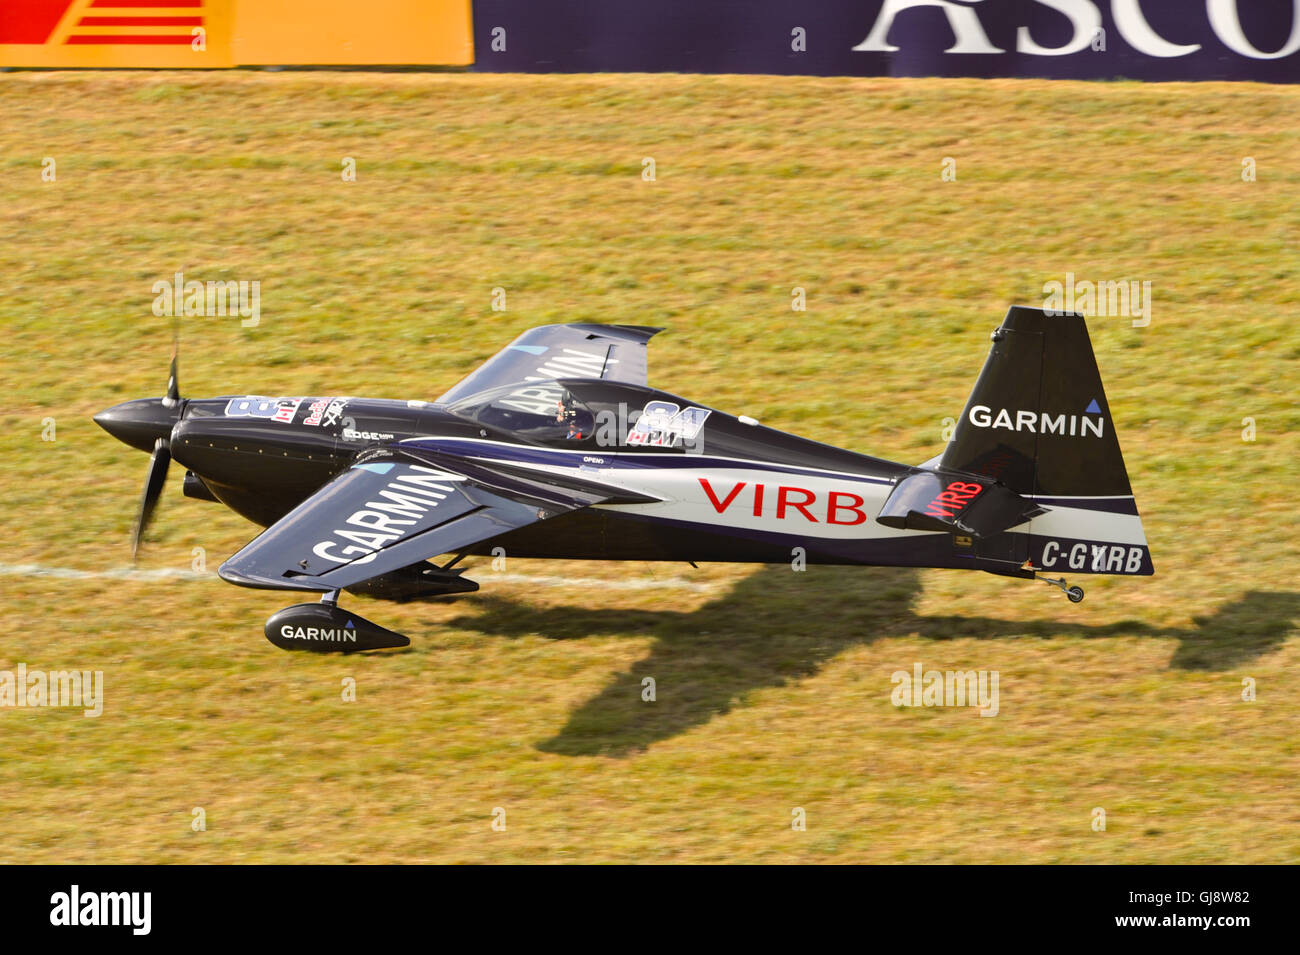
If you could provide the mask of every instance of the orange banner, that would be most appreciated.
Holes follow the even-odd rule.
[[[218,68],[244,65],[469,65],[473,61],[470,0],[366,0],[362,3],[324,0],[0,0],[0,66],[40,67]]]
[[[235,62],[240,65],[470,65],[473,61],[470,0],[370,0],[331,3],[318,0],[237,0],[233,46]]]
[[[206,68],[233,66],[230,43],[234,0],[0,0],[0,65],[39,67],[117,67]]]

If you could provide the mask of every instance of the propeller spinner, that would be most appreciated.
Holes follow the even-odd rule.
[[[183,404],[179,393],[178,370],[178,356],[174,350],[169,371],[166,397],[133,400],[121,403],[94,416],[96,423],[121,441],[139,449],[151,451],[151,460],[132,537],[132,556],[136,556],[143,534],[147,529],[161,495],[170,462],[170,435],[173,427],[180,420]]]

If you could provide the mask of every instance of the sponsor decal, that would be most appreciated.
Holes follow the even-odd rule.
[[[286,639],[311,640],[334,642],[344,642],[357,643],[357,635],[353,624],[351,620],[342,628],[295,627],[287,624],[281,627],[280,632],[281,636]]]
[[[1003,446],[999,446],[994,451],[978,460],[979,466],[976,470],[999,481],[1014,461],[1013,455]]]
[[[533,374],[523,377],[525,381],[537,381],[566,378],[601,378],[607,365],[617,364],[617,359],[607,358],[607,348],[602,347],[597,353],[590,353],[567,347],[550,356],[544,363],[537,366]],[[510,346],[517,350],[532,351],[526,346]]]
[[[710,410],[692,406],[681,411],[678,403],[657,400],[647,403],[627,437],[627,444],[634,446],[659,447],[673,447],[683,441],[690,442],[696,439],[710,414]]]
[[[391,440],[396,436],[391,433],[385,433],[366,431],[361,431],[350,428],[344,428],[342,432],[342,437],[346,440],[363,440],[382,441]]]
[[[764,55],[754,34],[766,36],[790,5],[776,0],[753,0],[745,17],[720,17],[707,6],[679,21],[671,43],[651,30],[655,10],[636,11],[620,5],[539,4],[522,0],[484,0],[481,15],[473,17],[482,70],[592,70],[600,62],[640,69],[686,68],[688,49],[698,69],[742,62],[765,71],[875,72],[891,62],[942,48],[946,60],[972,55],[978,60],[1027,60],[1043,71],[1105,75],[1123,68],[1102,66],[1108,50],[1162,72],[1191,78],[1182,64],[1213,58],[1259,66],[1293,57],[1300,49],[1294,3],[1236,0],[1029,0],[1021,4],[973,0],[837,0],[819,5],[829,42],[792,55],[789,47]],[[69,0],[10,0],[0,21],[0,45],[132,50],[134,58],[113,65],[154,65],[163,51],[202,53],[208,45],[198,39],[212,32],[215,63],[194,56],[197,65],[234,65],[224,36],[229,4],[187,0],[164,0],[149,6],[138,0],[75,5]],[[324,56],[323,42],[290,38],[281,4],[248,4],[252,26],[240,44],[254,47],[252,63],[267,62],[255,53],[291,45],[290,63],[469,63],[458,16],[445,30],[430,29],[427,13],[420,13],[418,28],[387,29],[383,44],[359,43],[363,51],[341,59],[336,40]],[[531,43],[506,45],[501,17],[507,17],[534,38]],[[99,65],[83,56],[56,61],[14,59],[18,65]],[[451,43],[454,49],[429,59],[429,41]],[[726,36],[731,60],[719,51],[701,64],[701,51],[723,48]],[[417,54],[391,48],[416,39]]]
[[[897,52],[900,48],[887,39],[898,14],[916,7],[935,7],[944,13],[955,42],[943,52],[950,54],[1004,54],[1009,51],[992,43],[976,8],[951,0],[885,0],[866,38],[852,48],[856,52]],[[1014,51],[1018,54],[1057,57],[1088,51],[1104,52],[1105,43],[1098,45],[1105,5],[1091,0],[1036,0],[1040,5],[1053,8],[1070,20],[1071,39],[1057,46],[1040,46],[1026,26],[1020,25],[1015,35]],[[1201,50],[1201,43],[1178,44],[1161,35],[1143,13],[1141,0],[1112,0],[1108,9],[1115,29],[1126,44],[1147,57],[1166,59],[1186,56]],[[1269,52],[1257,48],[1242,30],[1237,7],[1240,0],[1207,0],[1203,6],[1212,34],[1227,48],[1244,57],[1263,60],[1284,58],[1300,51],[1300,10],[1294,10],[1290,36],[1278,50]],[[1000,10],[993,17],[1006,17]],[[1197,5],[1186,3],[1188,10]]]
[[[565,389],[553,385],[532,385],[516,389],[493,403],[494,407],[500,407],[540,416],[557,416],[561,413]]]
[[[1066,568],[1094,573],[1123,574],[1135,574],[1142,571],[1144,548],[1139,546],[1116,544],[1098,544],[1083,542],[1065,542],[1050,540],[1043,545],[1039,567],[1043,569]]]
[[[295,415],[301,399],[281,399],[274,414],[271,415],[271,420],[282,423],[291,423]]]
[[[326,410],[333,398],[321,398],[313,401],[308,408],[308,415],[302,424],[312,426],[319,426]]]
[[[319,558],[337,564],[352,562],[363,563],[373,560],[379,550],[404,536],[455,490],[449,482],[464,480],[461,476],[417,465],[405,465],[403,472],[376,493],[375,498],[350,515],[342,522],[345,526],[335,529],[330,537],[315,544],[311,551]],[[382,465],[360,465],[356,467],[376,473],[373,469]]]
[[[854,525],[865,523],[869,517],[862,509],[865,501],[859,494],[843,491],[829,491],[822,501],[814,490],[792,486],[779,486],[772,488],[762,483],[738,482],[721,498],[708,479],[701,477],[699,481],[707,498],[717,513],[724,514],[736,503],[747,486],[752,487],[748,496],[754,517],[762,517],[765,501],[773,501],[775,518],[779,520],[793,520],[798,513],[806,522],[817,523],[822,520],[829,524]]]
[[[982,484],[967,482],[950,482],[947,487],[928,503],[924,513],[932,517],[952,519],[962,512],[983,490]]]
[[[815,5],[779,0],[748,0],[743,4],[673,4],[673,30],[658,29],[663,4],[570,4],[532,0],[474,0],[475,69],[508,72],[592,72],[606,70],[798,74],[923,76],[927,75],[1026,76],[1083,79],[1250,79],[1295,83],[1300,50],[1300,9],[1294,0],[823,0]],[[816,7],[817,26],[792,27],[791,10]],[[528,36],[529,42],[506,44],[504,22]],[[789,43],[771,42],[780,33]]]
[[[1075,437],[1103,437],[1105,418],[1099,414],[1099,409],[1095,398],[1083,414],[1051,414],[1047,412],[1000,408],[995,411],[988,406],[974,405],[968,413],[968,421],[976,427]]]
[[[91,67],[219,67],[232,65],[229,35],[234,3],[227,0],[5,0],[0,5],[0,66]]]
[[[227,404],[224,413],[227,417],[244,417],[248,416],[267,419],[280,423],[291,423],[303,398],[271,398],[259,396],[246,396],[231,399]]]
[[[332,426],[338,423],[350,398],[333,398],[330,401],[323,415],[323,425],[327,427]]]

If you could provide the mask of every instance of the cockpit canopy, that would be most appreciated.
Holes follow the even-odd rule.
[[[803,467],[891,476],[898,471],[894,464],[764,427],[751,418],[737,418],[663,391],[628,382],[586,379],[548,379],[501,386],[480,392],[446,406],[448,411],[483,427],[540,445],[591,452],[620,452],[636,454],[703,455],[745,461],[767,461]]]
[[[564,385],[552,380],[512,384],[476,394],[450,405],[448,411],[491,429],[507,431],[524,439],[544,444],[585,444],[593,439],[596,425],[595,416],[587,405],[577,400]]]
[[[521,382],[484,391],[448,405],[449,412],[489,429],[506,432],[525,441],[565,448],[581,447],[674,454],[703,453],[704,423],[717,413],[662,392],[629,383],[576,379]],[[712,420],[721,423],[726,416],[718,415]]]

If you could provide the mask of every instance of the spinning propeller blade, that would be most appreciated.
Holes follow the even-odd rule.
[[[163,489],[171,457],[167,439],[159,438],[155,445],[137,519],[133,533],[132,544],[132,558],[136,557],[142,536],[151,519]]]
[[[158,437],[155,442],[148,473],[132,538],[132,559],[136,557],[144,534],[147,529],[162,493],[171,459],[169,437]],[[173,421],[179,420],[181,408],[178,374],[178,343],[175,339],[170,365],[166,395],[161,402],[163,406],[171,411]]]
[[[178,345],[174,345],[173,354],[171,360],[169,370],[169,377],[165,402],[166,406],[171,407],[180,401],[178,374]]]

